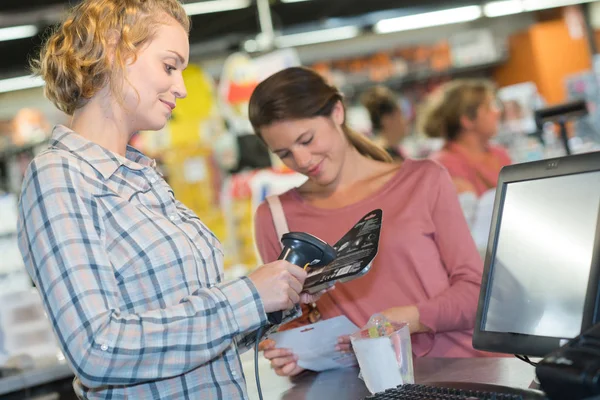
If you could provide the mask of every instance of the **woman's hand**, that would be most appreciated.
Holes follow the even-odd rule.
[[[272,367],[277,375],[282,376],[287,376],[289,377],[297,375],[304,371],[304,368],[297,365],[297,356],[292,353],[289,349],[279,348],[275,347],[276,343],[270,339],[266,339],[259,344],[259,350],[264,351],[264,357],[270,361]]]
[[[416,333],[429,332],[432,330],[420,322],[420,315],[417,307],[413,305],[409,306],[392,307],[380,313],[385,316],[390,322],[397,323],[408,323],[409,329],[411,334]]]
[[[335,347],[337,351],[344,353],[354,352],[351,344],[350,336],[348,335],[344,335],[339,337],[338,338],[338,343]]]

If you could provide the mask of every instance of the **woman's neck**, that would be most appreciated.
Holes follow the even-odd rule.
[[[116,116],[116,112],[119,108],[108,103],[100,100],[101,96],[97,96],[92,99],[83,107],[75,112],[71,120],[70,128],[78,134],[110,151],[125,157],[127,144],[129,141],[130,135],[126,128],[126,124],[123,118]]]
[[[357,152],[359,151],[350,144],[349,147],[344,158],[344,160],[339,173],[335,180],[330,184],[323,188],[323,192],[326,193],[332,194],[336,192],[343,191],[352,186],[357,180],[361,180],[369,171],[369,165],[374,161]]]
[[[382,182],[386,181],[392,171],[396,171],[400,164],[385,163],[371,159],[359,153],[354,147],[350,147],[346,155],[339,173],[335,180],[326,186],[322,186],[309,182],[300,188],[300,192],[304,199],[315,206],[327,208],[335,208],[354,203],[369,196],[381,186]],[[356,189],[360,186],[360,190]]]
[[[459,145],[471,154],[476,155],[482,155],[487,153],[489,144],[487,141],[483,141],[476,133],[472,132],[465,132],[460,134],[454,142]]]

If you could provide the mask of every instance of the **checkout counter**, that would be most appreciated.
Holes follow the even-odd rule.
[[[362,380],[358,378],[359,371],[357,367],[344,368],[317,373],[306,372],[292,379],[277,376],[263,357],[259,356],[259,363],[261,383],[264,400],[298,400],[323,399],[356,400],[362,399],[370,394],[366,388]],[[534,377],[534,367],[515,358],[472,358],[468,359],[434,358],[422,358],[414,360],[415,382],[420,383],[448,381],[489,383],[524,388],[529,387]],[[0,400],[71,400],[76,398],[71,387],[73,375],[65,362],[53,364],[47,364],[30,370],[0,378]],[[254,400],[258,399],[254,373],[253,351],[249,351],[242,356],[242,362],[250,399]]]

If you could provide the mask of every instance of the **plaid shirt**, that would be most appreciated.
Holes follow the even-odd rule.
[[[175,199],[171,189],[156,169],[155,162],[129,146],[125,158],[96,145],[63,126],[54,129],[49,148],[32,161],[25,175],[19,207],[19,245],[26,267],[41,295],[61,348],[75,374],[74,389],[81,399],[231,399],[248,398],[237,347],[253,345],[256,330],[266,323],[266,315],[258,294],[250,279],[243,278],[223,283],[221,244],[209,229],[187,208]]]

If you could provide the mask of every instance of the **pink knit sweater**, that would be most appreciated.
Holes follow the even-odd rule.
[[[488,355],[474,350],[471,343],[482,274],[482,264],[459,205],[455,189],[446,170],[434,161],[407,159],[394,177],[374,194],[354,204],[338,209],[319,209],[305,203],[295,188],[280,196],[290,230],[308,232],[334,245],[365,213],[377,208],[384,210],[379,252],[368,274],[353,281],[336,285],[336,289],[324,295],[318,302],[318,307],[324,319],[344,315],[359,327],[364,325],[373,314],[394,306],[417,305],[423,323],[434,331],[412,335],[414,356],[449,357],[474,357]],[[258,208],[255,220],[257,246],[264,262],[275,261],[281,250],[268,205],[264,202]]]

